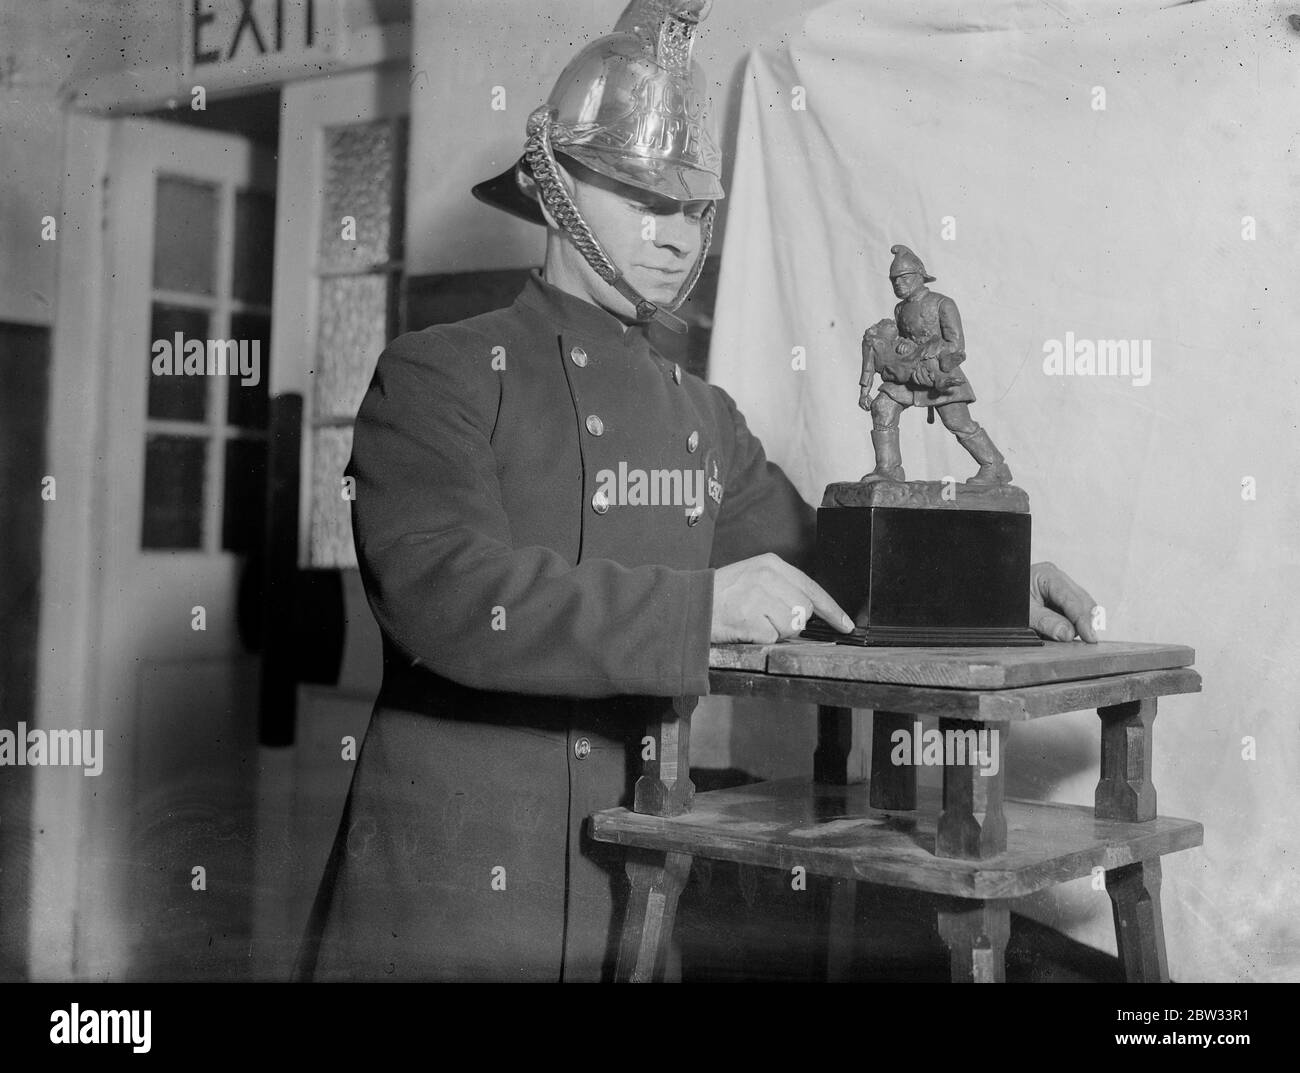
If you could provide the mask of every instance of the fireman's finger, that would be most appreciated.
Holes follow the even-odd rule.
[[[1064,572],[1050,562],[1034,564],[1031,568],[1031,620],[1041,607],[1045,615],[1052,615],[1051,624],[1054,632],[1045,635],[1062,640],[1072,640],[1076,633],[1087,643],[1097,643],[1097,636],[1093,624],[1093,614],[1097,604],[1090,594]],[[1034,623],[1034,629],[1044,632]]]
[[[1063,617],[1047,608],[1036,600],[1031,600],[1030,625],[1041,637],[1053,640],[1064,641],[1073,640],[1076,632],[1074,627]]]

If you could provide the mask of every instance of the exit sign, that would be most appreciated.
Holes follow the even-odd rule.
[[[340,0],[183,0],[182,66],[189,80],[216,88],[251,84],[320,72],[341,58],[343,22],[340,16]]]

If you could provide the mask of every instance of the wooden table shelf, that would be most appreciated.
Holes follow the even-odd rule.
[[[923,790],[915,815],[871,808],[867,783],[846,787],[825,786],[803,778],[773,781],[696,795],[690,812],[670,818],[641,815],[627,809],[608,810],[594,815],[592,831],[599,841],[790,871],[801,865],[811,874],[967,898],[1002,899],[1021,897],[1062,882],[1091,875],[1097,866],[1107,871],[1202,844],[1203,827],[1194,821],[1159,816],[1149,824],[1097,820],[1091,807],[1007,799],[1004,805],[1008,830],[1006,851],[982,861],[937,857],[932,850],[941,803],[938,789]]]

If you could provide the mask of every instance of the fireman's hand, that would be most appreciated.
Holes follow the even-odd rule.
[[[1096,644],[1098,639],[1093,624],[1093,612],[1097,604],[1088,593],[1053,563],[1044,562],[1031,565],[1030,592],[1030,623],[1034,630],[1047,639],[1062,641],[1074,641],[1076,634],[1086,642]]]
[[[862,386],[858,406],[865,411],[870,412],[874,397],[869,386]]]
[[[804,573],[771,552],[718,568],[714,573],[711,639],[713,643],[747,642],[768,643],[799,635],[814,612],[840,632],[850,633],[855,624],[825,590]]]

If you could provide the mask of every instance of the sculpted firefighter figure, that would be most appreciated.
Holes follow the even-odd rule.
[[[951,298],[928,289],[927,284],[934,281],[917,255],[905,245],[893,245],[889,275],[898,301],[893,318],[880,321],[868,328],[863,338],[860,407],[870,412],[873,419],[872,439],[876,462],[874,470],[861,479],[865,482],[881,480],[905,481],[899,446],[899,418],[906,407],[926,406],[931,423],[936,409],[943,423],[979,465],[978,472],[967,480],[968,484],[1003,484],[1011,482],[1012,473],[985,430],[971,418],[967,404],[975,401],[974,391],[960,366],[965,359],[964,337],[958,308]],[[879,391],[873,396],[871,390],[876,373],[881,379]]]

